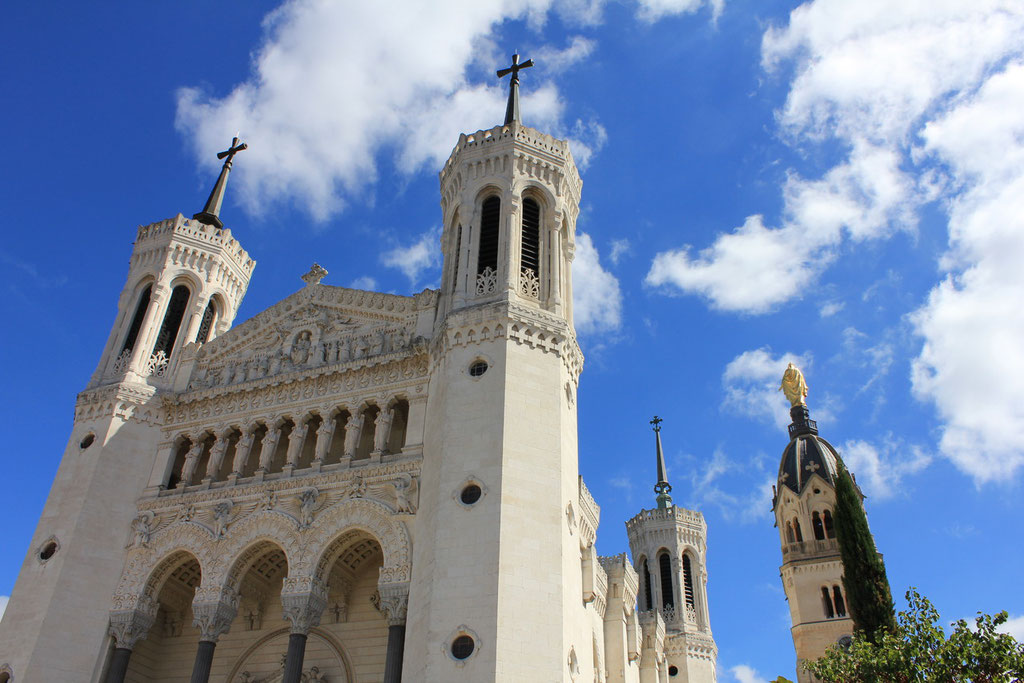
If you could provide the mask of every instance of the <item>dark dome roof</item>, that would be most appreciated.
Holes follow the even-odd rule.
[[[782,456],[778,477],[779,487],[786,486],[799,495],[813,474],[817,474],[834,488],[836,482],[838,453],[830,443],[813,432],[805,432],[794,437],[787,446]]]

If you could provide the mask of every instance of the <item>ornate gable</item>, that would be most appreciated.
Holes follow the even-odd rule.
[[[394,354],[401,356],[409,355],[426,340],[416,338],[417,312],[434,303],[437,292],[427,291],[414,297],[374,293],[316,284],[299,291],[198,349],[190,373],[188,387],[189,391],[222,387],[292,372]]]

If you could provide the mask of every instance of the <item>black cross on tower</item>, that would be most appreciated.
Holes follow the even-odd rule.
[[[236,136],[228,150],[217,153],[217,159],[225,159],[219,176],[203,210],[192,217],[206,224],[219,228],[223,228],[223,223],[219,217],[219,213],[221,209],[227,180],[232,164],[234,155],[241,151],[247,149],[247,144],[243,142]]]
[[[660,424],[664,421],[660,418],[656,414],[653,419],[648,423],[654,425],[653,430],[660,433]]]
[[[519,77],[519,70],[534,66],[532,58],[520,64],[518,54],[512,55],[512,65],[507,68],[501,69],[497,71],[497,76],[501,78],[511,73],[510,89],[505,118],[504,125],[508,125],[514,120],[519,121],[519,99],[518,95]]]

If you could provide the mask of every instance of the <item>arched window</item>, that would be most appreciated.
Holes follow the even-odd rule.
[[[210,335],[216,315],[216,305],[212,297],[203,314],[199,329],[195,341],[201,344],[206,343],[209,339]]]
[[[798,518],[797,520],[795,517],[793,520],[793,525],[795,533],[796,541],[799,542],[803,542],[802,534]]]
[[[824,614],[827,619],[831,619],[835,617],[835,615],[828,587],[822,587],[821,589]]]
[[[693,608],[695,604],[694,595],[694,586],[691,561],[689,554],[684,553],[682,562],[683,566],[684,590],[684,597],[686,606]]]
[[[539,279],[540,218],[540,208],[537,202],[531,198],[525,198],[523,202],[521,246],[521,267],[523,272],[530,271]]]
[[[669,608],[674,607],[674,601],[671,562],[668,553],[662,553],[659,557],[659,562],[662,596],[662,604],[664,608]]]
[[[652,594],[651,579],[647,558],[643,557],[641,561],[642,562],[643,582],[643,592],[645,600],[644,607],[645,610],[650,610],[653,606]]]
[[[830,539],[835,538],[834,521],[830,510],[826,509],[823,513],[824,527],[826,537]]]
[[[152,285],[145,288],[141,295],[125,341],[121,353],[133,351],[150,302],[152,291]]]
[[[814,538],[817,540],[825,540],[825,532],[819,512],[815,511],[812,515],[812,523]]]
[[[795,543],[795,538],[792,523],[790,522],[786,522],[786,534],[788,543]]]
[[[461,256],[461,250],[462,228],[461,223],[457,228],[455,247],[452,256],[454,260],[452,282],[452,291],[456,291],[458,288],[459,264]]]
[[[833,586],[833,598],[836,616],[841,617],[846,617],[846,609],[844,600],[841,589],[838,585]]]
[[[492,196],[483,201],[481,213],[481,221],[480,242],[478,255],[477,274],[482,274],[488,267],[493,271],[497,271],[497,261],[501,202],[499,197]]]
[[[166,357],[170,357],[187,307],[190,294],[189,289],[183,285],[178,285],[173,289],[165,316],[153,350],[154,355],[162,351]]]

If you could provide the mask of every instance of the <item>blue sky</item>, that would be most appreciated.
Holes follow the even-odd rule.
[[[416,3],[263,2],[24,5],[8,9],[0,33],[0,61],[7,102],[0,112],[4,154],[0,187],[4,224],[0,274],[7,331],[0,349],[10,388],[2,396],[7,420],[0,595],[9,595],[68,436],[75,394],[87,384],[112,323],[136,225],[200,210],[217,171],[214,156],[238,130],[251,147],[238,157],[222,217],[258,264],[238,320],[245,320],[301,287],[299,277],[315,260],[331,271],[324,283],[411,294],[439,279],[437,170],[459,135],[501,123],[505,93],[493,75],[515,49],[538,63],[522,77],[525,123],[570,139],[585,182],[576,263],[577,321],[586,360],[579,396],[580,468],[603,511],[598,550],[609,555],[627,549],[623,521],[654,501],[652,414],[660,414],[676,502],[703,511],[709,523],[709,594],[722,680],[747,683],[794,671],[788,614],[778,575],[780,552],[768,505],[788,418],[777,383],[789,359],[805,368],[812,416],[857,474],[895,595],[917,585],[949,620],[1006,609],[1024,636],[1021,469],[1024,449],[1024,116],[1024,6],[1010,1],[670,0],[549,0]]]

